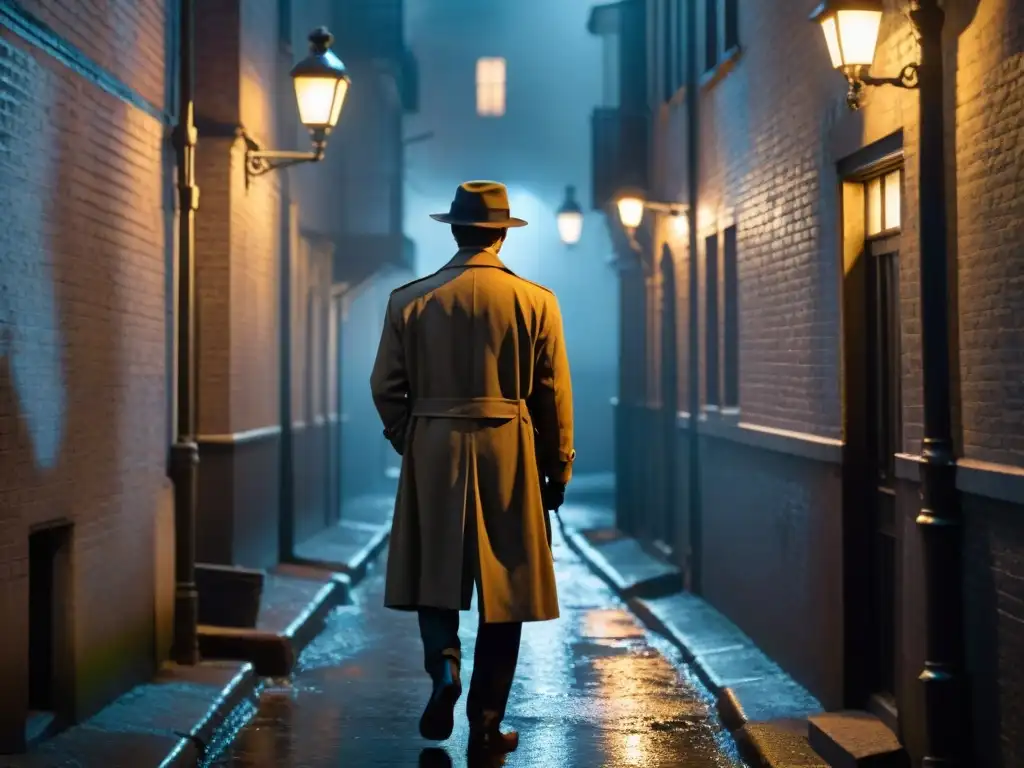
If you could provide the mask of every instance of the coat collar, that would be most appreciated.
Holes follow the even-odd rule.
[[[489,267],[502,269],[506,271],[510,271],[506,265],[501,261],[496,250],[489,248],[483,249],[475,248],[461,248],[455,255],[442,269],[447,269],[473,267]]]

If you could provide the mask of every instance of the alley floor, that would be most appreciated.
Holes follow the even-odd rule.
[[[592,768],[628,766],[704,768],[742,765],[735,755],[735,747],[709,709],[707,693],[696,684],[671,648],[646,632],[615,596],[596,578],[566,545],[556,529],[554,548],[563,616],[558,621],[527,625],[506,725],[521,732],[519,751],[486,765]],[[269,685],[262,693],[258,712],[213,764],[222,768],[294,768],[396,766],[465,766],[468,729],[464,713],[465,696],[459,701],[455,734],[440,745],[421,740],[417,731],[418,718],[431,688],[422,666],[415,616],[383,609],[383,561],[356,591],[354,605],[338,608],[319,637],[306,649],[291,681]],[[469,680],[476,623],[475,612],[463,613],[464,679]]]

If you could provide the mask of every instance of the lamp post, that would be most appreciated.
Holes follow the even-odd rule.
[[[879,0],[834,0],[821,5],[810,18],[821,24],[834,67],[843,72],[850,84],[847,101],[851,109],[859,108],[864,85],[887,85],[919,89],[919,207],[921,332],[924,402],[924,427],[921,470],[922,506],[916,521],[921,537],[924,563],[926,658],[919,679],[924,687],[925,750],[922,765],[948,767],[965,765],[967,755],[961,582],[962,518],[956,486],[956,463],[952,443],[949,338],[949,295],[945,171],[942,38],[944,14],[937,0],[913,0],[910,15],[920,41],[920,61],[904,66],[898,78],[873,78],[866,71],[873,59],[883,7]]]
[[[570,247],[578,243],[582,235],[584,217],[583,212],[575,197],[575,187],[569,184],[566,188],[566,197],[557,213],[557,224],[560,237],[563,243]]]
[[[264,150],[246,136],[246,181],[248,185],[253,178],[281,168],[308,162],[319,162],[324,156],[328,137],[338,121],[351,81],[343,62],[329,49],[333,42],[333,36],[326,27],[320,27],[309,33],[310,54],[294,66],[290,74],[293,80],[300,121],[310,132],[313,148],[309,151],[279,150]]]

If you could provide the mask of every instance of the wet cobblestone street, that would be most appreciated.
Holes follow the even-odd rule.
[[[734,745],[708,710],[708,696],[680,665],[673,649],[645,632],[633,616],[565,545],[556,529],[555,550],[562,615],[558,621],[525,625],[519,664],[505,725],[521,732],[519,751],[486,765],[570,768],[686,766],[694,768],[738,766]],[[304,653],[291,682],[271,684],[262,692],[259,711],[214,764],[223,768],[293,768],[396,766],[464,766],[468,728],[464,715],[465,696],[458,702],[455,733],[446,743],[434,744],[420,739],[416,726],[431,686],[424,672],[415,616],[382,608],[383,576],[382,562],[355,592],[355,605],[338,608],[321,634]],[[464,679],[468,681],[471,671],[476,615],[463,613]]]

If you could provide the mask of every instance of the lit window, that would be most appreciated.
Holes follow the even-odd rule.
[[[882,177],[871,179],[867,184],[867,235],[872,236],[885,232],[899,229],[901,225],[901,205],[900,170],[895,170]]]
[[[499,117],[505,114],[506,100],[506,62],[504,58],[485,57],[478,60],[476,70],[477,98],[477,114],[486,117]]]

